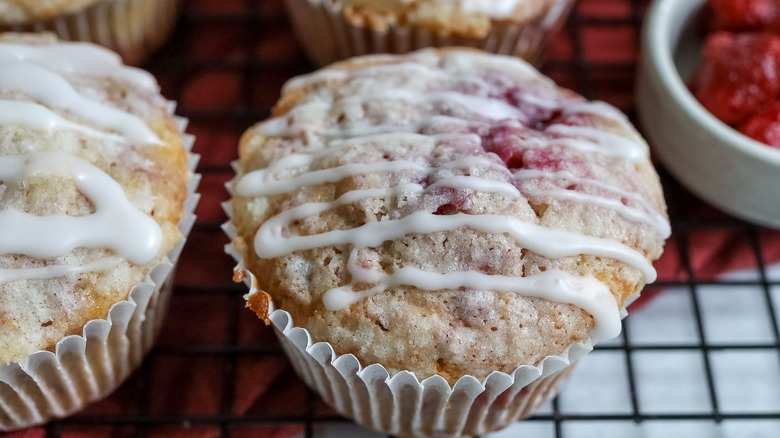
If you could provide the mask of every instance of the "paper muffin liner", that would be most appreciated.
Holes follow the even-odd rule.
[[[183,237],[167,255],[167,260],[152,268],[144,281],[132,288],[127,299],[113,305],[105,319],[94,319],[85,324],[82,334],[65,337],[56,344],[55,351],[37,351],[20,362],[0,365],[0,431],[15,430],[43,423],[51,419],[67,416],[106,396],[117,388],[141,363],[145,355],[151,348],[161,327],[172,289],[172,272],[195,220],[194,210],[201,195],[195,192],[201,176],[193,172],[200,157],[190,152],[195,138],[185,132],[184,143],[188,157],[188,165],[191,175],[187,182],[188,196],[184,204],[184,214],[178,225]],[[183,134],[187,124],[187,119],[176,117],[177,126]],[[171,112],[175,106],[172,102],[168,107]]]
[[[71,41],[86,41],[102,45],[120,54],[125,64],[136,65],[161,46],[174,28],[180,5],[180,0],[102,0],[80,11],[65,14],[51,19],[33,21],[20,24],[0,24],[0,31],[27,32],[53,32],[61,39]]]
[[[537,65],[541,62],[541,55],[548,39],[558,31],[568,16],[575,0],[563,0],[555,3],[541,15],[523,23],[504,21],[493,21],[490,32],[483,38],[440,35],[434,32],[415,25],[393,26],[383,32],[352,25],[344,14],[342,4],[329,0],[285,0],[296,35],[312,61],[321,66],[354,56],[377,53],[387,53],[400,54],[428,47],[438,47],[461,46],[478,48],[493,53],[520,57]]]
[[[482,381],[471,375],[462,376],[452,387],[443,376],[435,375],[420,381],[410,370],[392,374],[381,364],[362,365],[353,354],[338,355],[327,341],[314,343],[306,328],[295,326],[289,312],[274,308],[271,302],[269,319],[283,349],[297,373],[306,384],[342,415],[365,427],[393,435],[413,437],[432,437],[441,438],[483,434],[503,428],[521,419],[531,416],[546,402],[553,397],[567,380],[577,361],[593,349],[591,339],[570,345],[562,354],[545,357],[536,365],[521,365],[511,374],[495,371]],[[227,244],[224,250],[237,261],[237,270],[247,274],[244,279],[249,289],[247,297],[258,292],[255,275],[245,268],[242,256],[232,244]],[[233,215],[232,206],[229,201],[222,204],[229,219],[222,228],[232,241],[238,234],[231,220]],[[626,317],[628,302],[621,310],[621,317]],[[225,185],[232,192],[232,181]]]

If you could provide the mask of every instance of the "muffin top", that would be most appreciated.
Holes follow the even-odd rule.
[[[521,364],[536,364],[546,356],[560,354],[573,343],[616,337],[620,329],[619,309],[656,275],[650,262],[659,256],[670,231],[660,184],[648,157],[648,146],[619,111],[604,103],[589,101],[557,86],[521,60],[469,50],[426,50],[402,56],[379,55],[353,59],[288,82],[271,118],[253,127],[241,138],[239,176],[234,186],[233,221],[238,233],[233,242],[261,289],[248,302],[264,319],[263,298],[268,295],[276,307],[290,312],[296,325],[308,329],[314,341],[329,341],[338,354],[353,353],[365,364],[380,363],[391,371],[410,370],[422,379],[438,373],[452,382],[466,374],[482,379],[495,370],[511,373]]]
[[[486,36],[495,21],[506,21],[524,23],[541,17],[554,5],[562,5],[570,0],[384,0],[332,0],[337,4],[343,4],[345,14],[353,25],[371,28],[378,31],[385,31],[392,26],[417,25],[442,35],[455,35],[480,38]]]
[[[98,2],[100,0],[0,0],[0,23],[11,24],[18,24],[38,20],[43,20],[78,11]]]
[[[164,261],[167,253],[181,237],[177,226],[186,194],[187,160],[180,134],[153,77],[146,72],[123,66],[117,54],[87,43],[60,43],[48,35],[1,34],[0,39],[0,228],[4,229],[0,245],[0,364],[19,361],[37,350],[50,349],[66,335],[79,334],[86,321],[105,317],[112,304],[125,299],[133,286],[143,281],[151,267]]]

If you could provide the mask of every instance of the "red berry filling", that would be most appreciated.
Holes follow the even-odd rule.
[[[713,30],[721,30],[734,32],[749,31],[778,31],[777,22],[780,17],[780,3],[776,0],[711,0],[712,19],[711,26]]]
[[[754,113],[775,102],[780,94],[780,36],[763,33],[732,34],[724,32],[719,32],[709,36],[705,43],[702,65],[692,84],[694,94],[711,113],[728,124],[738,124],[747,119]]]
[[[738,129],[742,133],[767,144],[777,146],[779,129],[777,116],[780,99],[780,0],[709,0],[710,26],[715,32],[706,37],[702,62],[690,83],[692,92],[705,108],[722,121]]]
[[[780,101],[765,110],[755,115],[745,123],[739,127],[739,131],[751,138],[774,147],[780,148]]]

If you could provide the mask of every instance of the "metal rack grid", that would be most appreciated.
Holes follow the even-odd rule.
[[[268,116],[284,79],[313,70],[295,43],[281,0],[188,0],[173,39],[144,66],[156,75],[166,96],[179,102],[178,113],[190,119],[190,131],[199,138],[194,149],[203,156],[198,171],[203,174],[198,220],[179,264],[170,313],[158,344],[143,365],[114,395],[73,417],[17,433],[21,436],[66,437],[70,436],[307,437],[370,435],[334,413],[296,378],[271,333],[242,305],[243,286],[230,283],[232,262],[221,250],[227,241],[219,227],[225,218],[218,203],[228,198],[222,185],[233,176],[228,163],[235,158],[237,139],[248,126]],[[622,336],[591,353],[560,396],[530,420],[495,436],[567,437],[606,436],[770,436],[780,428],[780,325],[780,274],[770,269],[770,262],[780,261],[780,234],[758,228],[716,212],[685,191],[661,168],[674,231],[658,282],[646,288],[645,297],[658,295],[628,319]],[[611,102],[635,120],[633,90],[641,20],[650,0],[580,0],[565,28],[548,52],[544,72],[586,97]],[[729,326],[753,327],[745,338],[730,336]],[[740,399],[739,388],[749,389],[754,401]],[[742,269],[741,274],[723,277],[721,273]],[[667,321],[659,334],[658,321]]]

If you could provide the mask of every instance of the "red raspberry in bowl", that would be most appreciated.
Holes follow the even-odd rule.
[[[776,25],[780,15],[780,3],[776,0],[710,0],[712,14],[711,29],[718,31],[763,31],[780,30]]]
[[[708,37],[704,47],[702,64],[691,84],[692,91],[705,108],[718,118],[728,124],[737,125],[748,119],[754,113],[775,102],[780,94],[780,36],[764,33],[754,33],[734,34],[723,32],[716,32]]]
[[[750,119],[739,127],[739,131],[745,135],[766,144],[780,149],[780,101],[765,110],[755,115]]]

